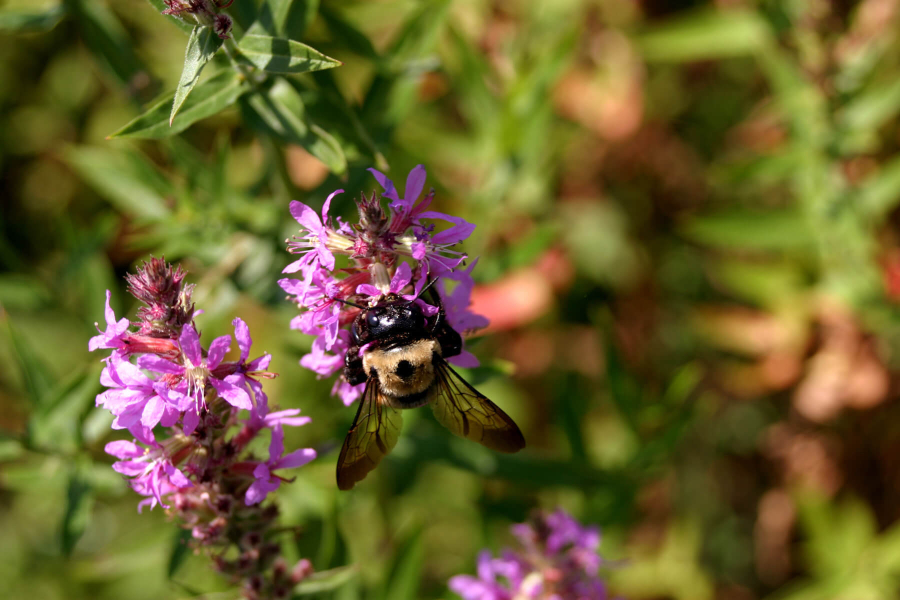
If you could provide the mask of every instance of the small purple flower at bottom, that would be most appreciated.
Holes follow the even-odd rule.
[[[315,450],[310,448],[299,449],[283,456],[284,448],[283,440],[284,436],[281,425],[276,425],[272,430],[269,452],[269,460],[258,464],[253,471],[254,481],[247,490],[245,497],[245,503],[249,506],[263,501],[268,494],[277,489],[283,478],[271,472],[278,469],[293,468],[302,466],[315,459],[317,454]]]
[[[598,570],[603,561],[597,552],[600,541],[599,530],[595,527],[585,527],[561,509],[552,513],[538,515],[532,522],[513,525],[512,530],[522,547],[515,550],[504,550],[499,558],[492,558],[489,551],[482,551],[477,558],[477,576],[459,575],[450,579],[447,586],[465,600],[565,600],[569,599],[588,600],[609,600],[606,585],[598,576]]]

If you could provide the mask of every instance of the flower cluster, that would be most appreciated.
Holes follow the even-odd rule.
[[[399,294],[410,300],[416,299],[430,281],[436,280],[435,288],[441,297],[450,326],[461,332],[486,327],[487,319],[469,312],[468,308],[474,281],[471,275],[475,260],[466,269],[459,268],[467,257],[453,247],[471,235],[475,226],[460,218],[428,209],[434,197],[434,189],[421,198],[426,178],[425,168],[420,164],[409,173],[402,199],[391,180],[375,169],[369,169],[384,191],[381,196],[389,201],[386,211],[381,200],[374,193],[357,201],[358,223],[350,224],[328,215],[332,200],[344,190],[337,190],[328,196],[320,213],[295,200],[289,209],[301,226],[300,234],[287,241],[288,251],[300,257],[284,269],[283,273],[299,273],[300,279],[286,278],[278,282],[297,305],[306,310],[291,321],[291,327],[316,337],[311,351],[299,363],[324,378],[341,371],[350,342],[349,326],[361,309],[345,302],[371,307],[385,294]],[[331,391],[349,405],[361,395],[363,385],[351,386],[340,378]],[[478,362],[472,354],[464,350],[462,354],[448,360],[459,366],[477,366]],[[434,314],[438,308],[417,299],[426,314]],[[433,221],[447,222],[451,225],[438,232]],[[451,291],[445,284],[448,280],[456,283]],[[348,257],[340,265],[339,256]]]
[[[531,522],[514,525],[511,530],[521,547],[514,551],[506,549],[495,559],[487,549],[477,557],[477,576],[459,575],[450,579],[449,588],[466,600],[608,600],[606,585],[599,577],[598,572],[603,560],[597,553],[600,542],[599,530],[595,527],[586,527],[559,508],[553,513],[537,515]]]
[[[285,453],[283,427],[305,425],[311,419],[298,416],[300,409],[271,411],[261,381],[276,376],[267,370],[272,357],[268,353],[250,360],[252,340],[247,324],[238,317],[232,323],[240,355],[236,361],[224,360],[233,339],[229,334],[212,340],[205,349],[192,319],[197,313],[191,300],[192,286],[183,284],[185,272],[153,257],[128,279],[130,293],[145,304],[138,312],[139,321],[117,320],[110,305],[110,291],[106,297],[106,330],[89,340],[89,350],[110,349],[100,380],[107,389],[97,396],[97,404],[113,414],[112,429],[128,431],[134,439],[109,442],[105,451],[119,459],[112,468],[127,477],[133,490],[144,497],[138,507],[162,505],[192,532],[194,546],[210,549],[220,570],[245,583],[245,593],[249,598],[268,597],[280,585],[281,591],[290,590],[291,576],[275,577],[272,570],[279,546],[265,536],[278,514],[275,506],[259,504],[284,481],[283,469],[302,466],[317,456],[315,450],[307,448]],[[250,441],[267,430],[271,439],[267,460],[245,452]],[[309,573],[308,563],[290,572]],[[225,560],[226,551],[230,557],[237,544],[237,558]]]
[[[231,17],[218,11],[230,6],[234,0],[162,0],[167,8],[163,10],[162,14],[176,17],[190,24],[212,27],[220,38],[227,38],[233,24]]]

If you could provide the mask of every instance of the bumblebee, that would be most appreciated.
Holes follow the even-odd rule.
[[[446,358],[461,354],[463,338],[448,323],[439,296],[434,293],[439,312],[428,318],[418,305],[395,294],[384,295],[374,306],[366,307],[355,317],[351,329],[352,343],[345,358],[344,377],[351,385],[366,384],[355,418],[342,447],[337,464],[337,483],[340,490],[349,490],[375,468],[396,444],[402,425],[401,410],[431,404],[437,420],[454,434],[477,442],[495,451],[513,453],[525,447],[524,437],[512,419],[491,401],[472,387],[447,364]]]

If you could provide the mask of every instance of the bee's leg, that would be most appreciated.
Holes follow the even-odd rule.
[[[357,385],[366,381],[367,377],[364,371],[362,358],[359,355],[359,346],[354,345],[349,347],[345,359],[345,366],[343,370],[343,375],[346,381],[351,385]]]

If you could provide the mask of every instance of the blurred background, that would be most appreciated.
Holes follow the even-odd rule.
[[[314,446],[321,455],[276,494],[286,524],[302,527],[292,550],[321,569],[357,562],[360,576],[324,598],[452,598],[445,581],[473,569],[477,550],[510,545],[509,527],[535,509],[561,506],[603,530],[602,554],[619,562],[606,576],[623,598],[697,600],[900,598],[900,410],[896,370],[900,347],[900,128],[900,2],[800,0],[367,0],[295,2],[291,35],[344,62],[341,68],[296,78],[302,107],[341,155],[327,165],[243,100],[176,136],[158,140],[107,139],[178,82],[187,36],[145,0],[0,1],[0,516],[0,597],[13,599],[234,597],[201,558],[183,552],[181,532],[160,509],[137,515],[138,498],[109,466],[110,415],[94,406],[102,357],[86,352],[109,288],[117,315],[135,316],[136,302],[124,292],[123,276],[151,254],[180,262],[189,271],[204,337],[231,333],[230,320],[240,315],[280,376],[266,385],[272,403],[301,409],[314,423],[289,433],[288,448]],[[286,209],[291,198],[319,207],[330,190],[345,188],[331,210],[350,219],[353,198],[379,188],[364,168],[377,165],[401,186],[410,167],[425,163],[441,209],[479,225],[463,249],[478,260],[474,303],[493,325],[469,342],[483,364],[466,375],[519,422],[530,445],[521,454],[503,457],[447,435],[424,410],[406,413],[404,435],[392,455],[352,493],[338,493],[333,481],[337,450],[356,411],[328,395],[332,384],[297,366],[312,340],[287,326],[296,311],[275,283],[290,260],[283,243],[298,227]],[[239,25],[257,10],[254,0],[236,0],[229,10]]]

